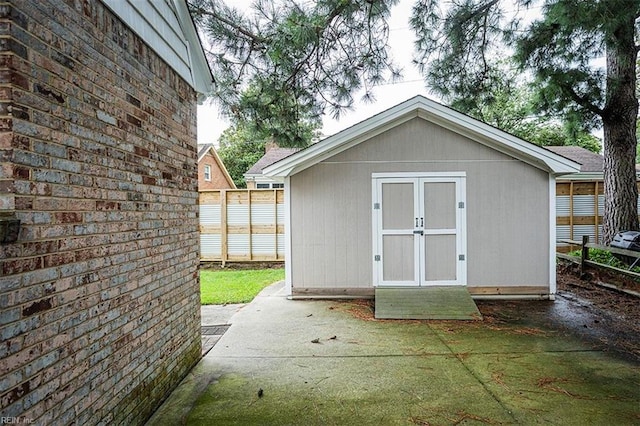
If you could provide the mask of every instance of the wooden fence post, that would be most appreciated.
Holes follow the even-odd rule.
[[[221,222],[220,233],[221,231],[221,264],[223,268],[226,263],[228,256],[228,236],[227,213],[227,190],[220,190],[220,200]]]
[[[589,242],[589,236],[587,235],[583,235],[582,239],[582,243],[581,264],[581,275],[585,273],[586,261],[589,260],[589,250],[587,246]]]

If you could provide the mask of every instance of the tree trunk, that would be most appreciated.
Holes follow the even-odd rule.
[[[614,125],[604,126],[604,190],[605,196],[603,228],[603,244],[609,244],[617,232],[628,230],[638,230],[638,215],[637,204],[638,192],[636,184],[635,162],[636,146],[635,132],[630,131],[627,127],[618,123]],[[634,124],[631,130],[635,130]]]
[[[638,193],[636,178],[635,158],[637,141],[636,136],[636,121],[638,113],[638,103],[636,95],[636,59],[637,53],[634,43],[634,19],[623,23],[610,35],[607,41],[607,99],[603,113],[604,145],[604,182],[605,196],[603,234],[603,244],[609,244],[617,232],[628,230],[638,230],[639,226],[637,205]]]

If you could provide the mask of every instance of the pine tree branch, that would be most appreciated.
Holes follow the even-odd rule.
[[[474,18],[479,15],[485,15],[485,18],[489,10],[490,9],[497,4],[501,0],[493,0],[481,6],[477,9],[471,12],[466,16],[466,20],[470,20]]]
[[[603,109],[598,107],[588,100],[587,96],[580,96],[570,85],[562,84],[561,83],[560,88],[567,93],[572,100],[584,108],[592,113],[601,117],[605,115],[606,111]]]
[[[219,14],[203,8],[192,3],[188,1],[188,8],[195,13],[202,16],[207,16],[224,24],[236,31],[251,39],[255,44],[261,46],[267,43],[268,40],[253,33],[249,31],[245,28],[236,24],[223,16]],[[213,5],[211,2],[211,10],[215,10]]]

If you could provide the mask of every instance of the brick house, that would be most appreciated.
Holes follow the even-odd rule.
[[[0,336],[0,416],[14,423],[55,424],[142,424],[201,356],[198,270],[199,256],[197,182],[196,106],[199,94],[209,92],[213,80],[184,0],[57,0],[39,1],[9,0],[0,7],[2,42],[0,73]]]
[[[198,160],[198,184],[199,190],[226,189],[236,189],[236,186],[222,161],[217,153],[213,144],[199,145]]]

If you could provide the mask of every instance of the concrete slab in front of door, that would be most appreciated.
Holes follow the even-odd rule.
[[[429,286],[425,287],[377,287],[375,291],[375,318],[382,319],[435,319],[478,320],[482,317],[468,291],[465,286]]]

